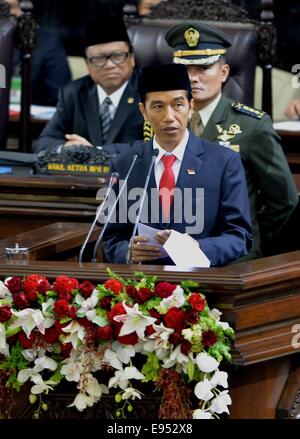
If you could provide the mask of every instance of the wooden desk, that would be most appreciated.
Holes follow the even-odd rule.
[[[246,418],[251,419],[284,417],[295,418],[300,417],[300,402],[298,397],[300,390],[300,346],[292,346],[293,326],[300,323],[300,251],[235,265],[219,268],[182,270],[176,267],[142,265],[143,271],[150,275],[157,275],[159,281],[181,282],[186,279],[192,279],[199,282],[201,290],[206,296],[210,306],[219,308],[224,314],[224,318],[234,326],[236,333],[233,357],[234,366],[230,370],[230,393],[233,401],[230,417],[236,419]],[[73,276],[81,280],[104,281],[108,276],[105,264],[81,264],[69,262],[43,262],[37,261],[25,266],[0,265],[0,279],[14,275],[37,274],[44,275],[51,279],[63,273],[68,276]],[[68,413],[65,407],[74,398],[73,394],[63,393],[52,397],[50,392],[42,398],[50,408],[43,416],[50,418],[55,413],[56,418],[63,418]],[[135,271],[141,271],[141,265],[109,265],[116,273],[129,279]],[[16,417],[31,417],[34,409],[29,404],[25,393],[23,406],[18,406]],[[89,409],[87,417],[92,417],[94,412],[100,418],[105,416],[105,411]],[[71,417],[83,417],[78,413],[71,412]],[[149,417],[156,418],[156,412],[148,413]],[[105,397],[98,404],[107,404]]]
[[[0,175],[0,239],[8,237],[24,231],[59,221],[86,222],[91,223],[100,200],[96,200],[96,195],[99,188],[105,186],[105,179],[97,177],[55,176],[40,176],[30,175],[30,168],[19,168],[15,174],[5,175]]]

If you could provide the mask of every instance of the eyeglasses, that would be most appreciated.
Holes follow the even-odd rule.
[[[98,68],[104,67],[108,60],[109,59],[116,65],[118,65],[124,63],[126,59],[127,59],[130,52],[114,52],[108,55],[100,55],[87,58],[87,60],[93,67]]]

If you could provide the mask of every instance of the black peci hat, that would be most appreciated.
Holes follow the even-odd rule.
[[[84,35],[84,48],[94,45],[118,41],[122,41],[126,42],[130,44],[130,40],[127,31],[126,26],[121,16],[102,16],[100,17],[96,17],[90,20],[85,24]]]
[[[173,59],[174,63],[189,65],[210,65],[215,63],[219,60],[220,56],[225,55],[227,48],[231,46],[232,43],[229,37],[222,31],[205,23],[189,21],[175,26],[168,31],[165,37],[166,41],[171,47],[175,48],[175,52],[173,54]]]
[[[141,75],[139,82],[139,92],[142,100],[144,100],[146,93],[151,92],[165,91],[178,90],[185,90],[191,92],[191,87],[189,78],[187,70],[184,65],[174,64],[167,64],[163,65],[160,65],[144,67],[142,70]]]

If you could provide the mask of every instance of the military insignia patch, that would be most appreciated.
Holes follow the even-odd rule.
[[[184,37],[188,46],[190,47],[194,47],[198,45],[198,40],[199,42],[200,35],[198,31],[192,27],[191,27],[187,29],[184,34]]]
[[[222,145],[224,143],[229,143],[228,141],[233,138],[238,134],[241,134],[242,132],[239,125],[237,124],[231,124],[229,128],[227,129],[222,128],[221,126],[217,124],[216,127],[219,133],[218,137],[216,138],[222,141]]]
[[[248,115],[258,119],[262,119],[262,117],[266,114],[264,111],[260,110],[250,107],[238,102],[234,102],[233,104],[232,102],[232,108],[237,111]]]
[[[127,102],[129,104],[135,103],[134,102],[134,98],[132,97],[128,97]]]

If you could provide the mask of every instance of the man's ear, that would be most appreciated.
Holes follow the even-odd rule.
[[[143,116],[145,122],[149,121],[148,120],[144,104],[141,101],[139,104],[139,109],[141,113]]]
[[[222,75],[221,77],[222,83],[225,83],[228,78],[230,72],[230,68],[228,64],[223,64],[221,68],[221,75]]]

